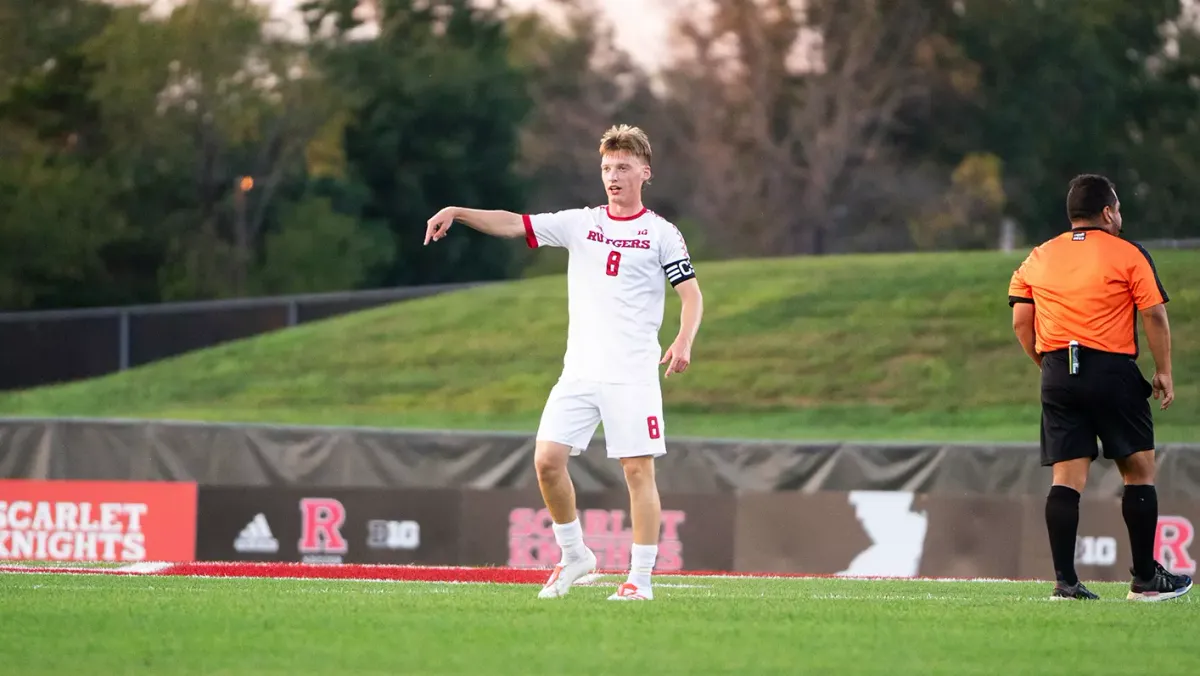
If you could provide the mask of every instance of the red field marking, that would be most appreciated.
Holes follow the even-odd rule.
[[[467,582],[509,584],[543,584],[551,573],[550,569],[538,569],[495,567],[459,567],[341,564],[274,563],[255,562],[193,562],[173,565],[159,574],[168,576],[255,577],[315,579],[389,580],[419,582]],[[807,578],[836,576],[789,573],[769,573],[705,571],[672,571],[661,575],[684,576],[757,577],[784,577]],[[597,572],[602,575],[624,575],[626,570],[602,570]]]
[[[549,570],[502,568],[473,568],[348,564],[258,563],[197,562],[173,565],[159,574],[168,576],[247,577],[312,579],[341,579],[420,582],[496,583],[501,584],[543,584],[549,574]]]

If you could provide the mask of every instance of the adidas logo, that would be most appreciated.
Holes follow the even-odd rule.
[[[280,547],[278,541],[273,535],[264,514],[259,513],[244,527],[235,540],[234,545],[235,551],[242,553],[276,553]]]

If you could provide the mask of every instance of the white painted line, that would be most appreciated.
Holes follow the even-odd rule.
[[[900,582],[927,583],[964,583],[968,584],[983,583],[1032,584],[1045,583],[1045,580],[1020,580],[996,578],[947,578],[925,577],[871,577],[867,576],[815,575],[811,576],[759,574],[750,575],[738,574],[704,574],[698,575],[665,573],[659,573],[656,577],[669,577],[675,579],[711,579],[752,581],[761,580],[769,580],[773,581],[786,580],[809,582],[822,581]]]
[[[993,578],[872,577],[863,576],[821,575],[805,576],[761,574],[679,574],[672,571],[664,571],[655,574],[655,579],[692,580],[740,580],[749,582],[757,580],[779,581],[784,580],[809,582],[832,580],[883,582],[965,583],[1046,584],[1046,580],[1017,580]],[[160,574],[170,568],[173,564],[161,562],[139,562],[118,567],[94,568],[83,566],[43,566],[0,564],[0,573],[65,573],[91,575],[117,574],[152,575]],[[427,582],[433,584],[465,583],[470,584],[523,584],[520,582],[500,582],[479,580],[463,581],[382,580],[375,578],[328,578],[314,577],[242,575],[233,576],[211,575],[190,575],[185,577],[244,579],[337,579],[362,582],[384,581],[403,582]],[[576,584],[587,586],[598,583],[601,579],[621,577],[616,573],[593,573],[583,577]],[[400,570],[409,569],[422,570],[424,566],[401,566],[382,564],[362,564],[361,568],[370,569]],[[437,570],[448,571],[458,570],[476,572],[487,569],[461,566],[436,566]],[[207,562],[203,565],[220,568],[246,565],[236,562]]]
[[[174,564],[167,562],[140,562],[118,567],[115,570],[122,572],[154,575],[162,572],[170,568]]]

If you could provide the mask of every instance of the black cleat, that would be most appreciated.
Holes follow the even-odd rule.
[[[1061,581],[1057,581],[1051,597],[1052,600],[1098,600],[1100,597],[1086,588],[1081,581],[1073,585],[1068,585]]]
[[[1179,597],[1187,593],[1192,587],[1193,581],[1189,576],[1172,574],[1156,561],[1156,568],[1154,576],[1149,580],[1140,580],[1134,575],[1127,598],[1131,600],[1151,602],[1167,600]]]

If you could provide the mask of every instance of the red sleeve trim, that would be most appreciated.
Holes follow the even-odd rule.
[[[538,248],[539,244],[533,228],[530,215],[526,214],[522,216],[526,235],[525,239],[528,247],[532,249]]]

